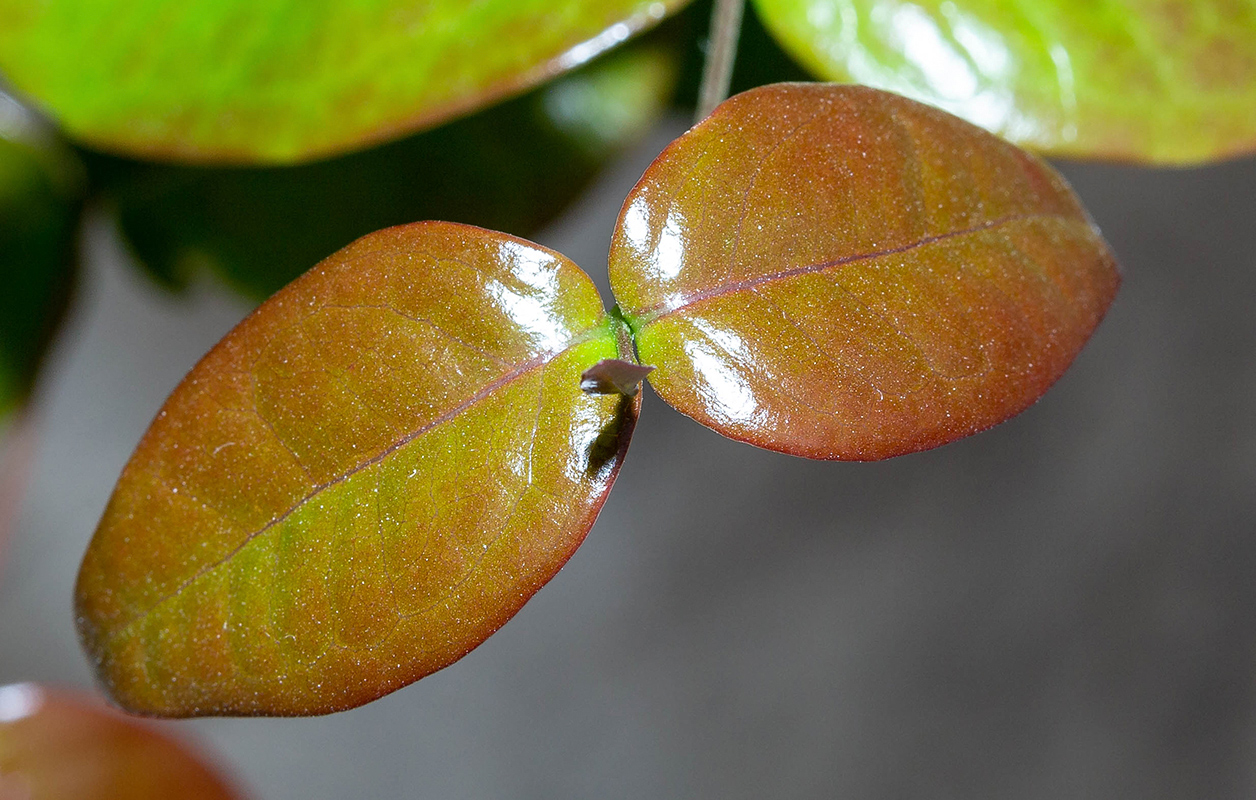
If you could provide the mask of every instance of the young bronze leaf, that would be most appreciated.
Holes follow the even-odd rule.
[[[150,726],[104,707],[103,703],[30,684],[0,686],[0,797],[4,800],[231,800],[240,796],[191,749]]]
[[[919,0],[756,0],[756,7],[781,43],[820,77],[894,91],[948,110],[1026,147],[1057,155],[1177,164],[1187,164],[1256,152],[1256,3],[1252,0]]]
[[[211,163],[288,163],[341,153],[426,128],[563,73],[657,22],[687,0],[422,0],[373,0],[369,2],[293,2],[289,0],[184,0],[152,3],[141,0],[0,0],[0,69],[14,86],[59,120],[70,135],[101,150],[143,157]]]
[[[569,558],[593,522],[620,464],[640,403],[581,391],[580,374],[598,361],[619,356],[613,324],[588,277],[562,256],[515,237],[450,223],[419,223],[373,233],[337,253],[267,301],[208,354],[172,393],[124,470],[80,570],[76,599],[80,633],[106,687],[119,703],[136,712],[174,716],[221,714],[316,714],[353,707],[399,688],[460,658],[505,623]]]
[[[641,361],[658,367],[649,379],[668,404],[730,437],[787,453],[830,459],[876,459],[933,447],[996,424],[1029,406],[1061,375],[1098,323],[1116,292],[1120,277],[1108,248],[1063,180],[1040,160],[948,114],[897,96],[862,87],[780,83],[735,96],[665,150],[628,196],[612,242],[610,283],[636,338]]]

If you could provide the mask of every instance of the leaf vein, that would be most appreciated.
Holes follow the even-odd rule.
[[[107,641],[113,641],[125,635],[157,610],[178,596],[205,575],[234,558],[248,544],[285,521],[323,492],[344,482],[355,475],[381,462],[398,450],[414,441],[436,427],[457,417],[490,395],[525,375],[543,367],[568,350],[586,342],[602,330],[602,326],[596,326],[573,337],[564,347],[541,354],[521,364],[487,384],[477,392],[448,411],[402,437],[376,455],[350,468],[340,475],[316,486],[289,508],[259,528],[246,535],[238,545],[218,559],[205,565],[147,608],[120,625],[107,635]]]
[[[959,230],[928,236],[907,244],[871,252],[845,256],[824,262],[793,267],[698,291],[688,296],[671,301],[662,301],[637,313],[642,327],[697,304],[730,294],[749,290],[762,285],[791,278],[825,271],[886,256],[904,253],[932,244],[1001,227],[1012,222],[1036,219],[1054,219],[1060,215],[1037,213],[1020,213],[1007,215]]]

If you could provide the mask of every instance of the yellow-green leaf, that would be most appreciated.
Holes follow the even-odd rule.
[[[85,152],[84,158],[92,178],[116,210],[122,230],[140,262],[165,285],[177,285],[205,267],[260,302],[328,254],[369,232],[422,219],[444,219],[526,236],[556,215],[587,186],[603,165],[644,133],[662,114],[675,82],[674,55],[659,43],[632,44],[521,97],[397,142],[316,163],[277,167],[215,167],[157,164]]]
[[[763,18],[788,49],[818,75],[831,80],[851,81],[893,91],[941,107],[1027,147],[1062,156],[1189,164],[1256,151],[1256,0],[789,0],[755,0]]]
[[[936,446],[996,424],[1030,405],[1064,372],[1104,314],[1120,282],[1114,261],[1102,238],[1062,178],[1042,161],[940,110],[870,88],[815,84],[777,84],[737,95],[667,148],[628,196],[612,242],[609,276],[623,314],[634,331],[642,362],[657,367],[648,379],[667,403],[725,435],[775,450],[817,458],[877,459]]]
[[[332,256],[259,307],[194,368],[164,405],[121,476],[81,567],[76,596],[80,632],[104,685],[121,705],[136,711],[171,716],[219,714],[315,714],[353,707],[399,688],[460,658],[506,622],[568,559],[592,524],[619,467],[640,401],[581,392],[580,373],[600,360],[620,356],[614,325],[587,276],[562,256],[514,237],[450,223],[419,223],[373,233]]]
[[[0,68],[11,83],[61,122],[70,135],[102,150],[151,158],[220,163],[289,162],[345,152],[431,126],[564,72],[658,21],[686,0],[491,0],[473,3],[462,0],[353,0],[349,2],[268,0],[186,0],[158,3],[135,0],[0,0]]]

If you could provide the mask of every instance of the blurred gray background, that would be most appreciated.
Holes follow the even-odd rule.
[[[729,442],[647,396],[639,431],[617,485],[583,548],[517,618],[461,663],[355,712],[304,720],[208,720],[167,724],[210,752],[256,798],[1122,798],[1235,798],[1256,796],[1256,187],[1256,159],[1185,172],[1063,165],[1123,263],[1126,282],[1110,314],[1068,375],[1032,410],[989,432],[940,449],[878,464],[811,463]],[[163,295],[130,266],[106,219],[88,230],[89,270],[38,394],[40,437],[32,479],[0,585],[0,683],[29,680],[89,686],[90,674],[75,640],[69,601],[77,564],[118,472],[160,403],[194,361],[248,310],[224,290],[206,282],[185,299]],[[655,153],[685,126],[672,119],[539,239],[581,263],[605,289],[605,253],[621,199]]]

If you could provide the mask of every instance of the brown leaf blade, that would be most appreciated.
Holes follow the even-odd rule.
[[[766,448],[815,458],[869,460],[935,447],[999,423],[1030,405],[1062,374],[1100,321],[1120,281],[1112,254],[1063,179],[1042,161],[948,114],[896,96],[862,87],[815,84],[778,84],[739,94],[670,146],[647,171],[625,204],[611,247],[611,282],[644,362],[658,367],[649,380],[668,404],[725,435]]]
[[[579,374],[593,363],[619,354],[610,323],[589,277],[559,254],[507,235],[446,223],[419,223],[373,233],[337,253],[273,297],[217,345],[172,393],[124,471],[82,565],[76,594],[80,633],[106,687],[127,709],[161,715],[324,713],[360,705],[456,661],[507,621],[566,562],[592,524],[616,473],[640,405],[582,393]]]
[[[82,697],[32,684],[0,685],[0,798],[7,800],[166,800],[230,800],[241,796],[185,745],[155,729]]]

